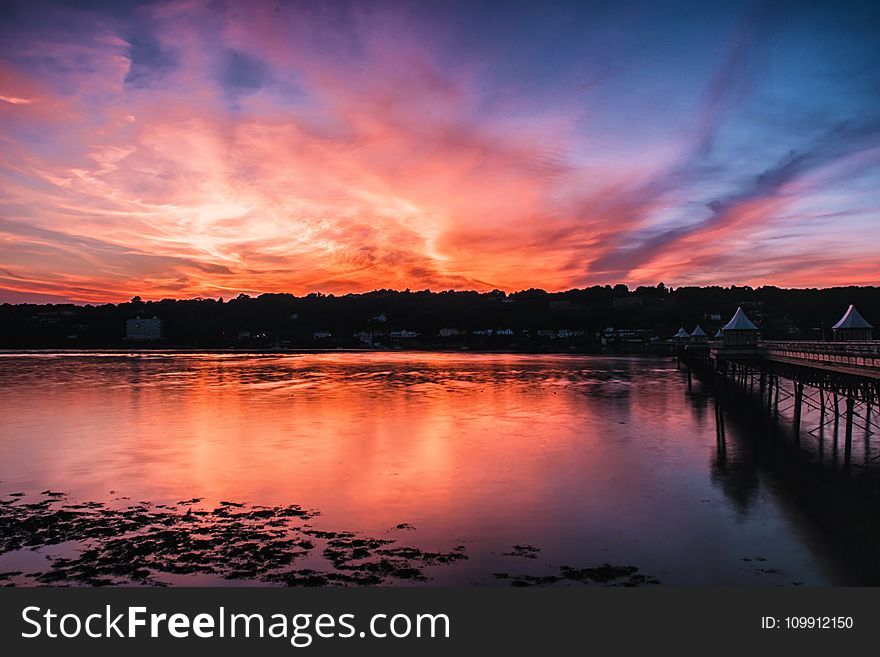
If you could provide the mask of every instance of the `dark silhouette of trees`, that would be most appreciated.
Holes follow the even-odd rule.
[[[597,286],[554,293],[535,288],[516,292],[378,290],[363,294],[263,294],[256,297],[240,294],[236,298],[144,301],[137,295],[126,303],[94,305],[52,304],[0,304],[0,348],[97,348],[108,347],[277,348],[354,347],[366,344],[357,334],[371,334],[376,344],[393,347],[588,350],[596,348],[600,333],[610,327],[633,330],[665,340],[682,325],[691,330],[699,322],[711,336],[741,304],[769,339],[830,339],[830,328],[853,302],[868,321],[880,328],[880,287],[843,287],[824,289],[784,289],[772,286],[690,287],[668,288],[661,283],[655,287]],[[163,339],[157,343],[132,343],[125,340],[126,320],[137,317],[162,319]],[[392,337],[391,332],[417,332],[419,337]],[[548,331],[566,329],[565,338],[548,335]]]

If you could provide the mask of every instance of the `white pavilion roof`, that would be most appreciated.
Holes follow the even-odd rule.
[[[680,338],[686,338],[690,337],[690,334],[683,328],[685,327],[681,327],[679,330],[673,337]]]
[[[745,314],[741,307],[738,307],[732,319],[723,327],[722,331],[739,330],[748,330],[757,331],[758,329],[756,325],[751,322]]]
[[[862,317],[854,305],[851,304],[844,315],[832,328],[835,329],[869,329],[874,327]]]
[[[698,324],[690,335],[692,337],[707,337],[707,335],[700,325]]]

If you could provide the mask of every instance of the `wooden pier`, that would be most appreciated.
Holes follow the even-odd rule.
[[[767,413],[778,415],[780,400],[790,401],[793,418],[794,441],[799,444],[801,437],[801,423],[804,407],[819,411],[821,427],[825,426],[827,417],[836,424],[842,416],[845,422],[844,449],[844,467],[849,468],[852,462],[853,427],[857,424],[869,435],[880,428],[874,418],[880,405],[880,340],[792,341],[768,341],[758,339],[758,330],[739,309],[723,339],[691,342],[680,341],[676,346],[677,360],[688,370],[688,383],[690,387],[692,369],[713,377],[717,391],[716,418],[719,441],[726,441],[722,403],[726,393],[733,389],[757,398]],[[854,312],[858,320],[858,337],[870,336],[870,327],[851,306],[842,322]]]

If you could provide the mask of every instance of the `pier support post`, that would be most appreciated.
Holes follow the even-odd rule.
[[[845,437],[844,460],[844,465],[848,468],[851,462],[852,440],[854,407],[855,399],[849,394],[846,399],[846,430]]]
[[[716,442],[720,444],[724,443],[725,439],[723,425],[723,418],[720,400],[716,398],[715,403],[716,434]]]
[[[798,382],[795,386],[794,417],[794,435],[796,443],[800,443],[800,432],[802,407],[803,389],[803,383]]]
[[[833,452],[832,463],[836,466],[838,460],[839,452],[839,443],[838,439],[839,435],[839,423],[835,420],[833,428]]]

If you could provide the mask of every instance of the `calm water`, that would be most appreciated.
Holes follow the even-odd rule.
[[[405,544],[438,551],[464,545],[468,559],[424,569],[432,584],[505,585],[493,573],[542,575],[564,565],[581,569],[605,563],[637,566],[641,572],[673,585],[852,583],[852,577],[771,470],[749,464],[748,439],[729,423],[727,453],[719,456],[709,392],[688,392],[686,379],[667,358],[400,353],[390,354],[337,353],[296,355],[206,354],[0,355],[0,493],[62,491],[75,500],[111,501],[121,495],[161,505],[199,496],[208,507],[223,500],[269,505],[294,503],[321,512],[314,525],[400,538]],[[0,571],[17,563],[22,554],[0,556]],[[515,545],[533,546],[539,550],[514,550]],[[391,530],[403,522],[415,529]]]

